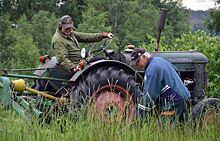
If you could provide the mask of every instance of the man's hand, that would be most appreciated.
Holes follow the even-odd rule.
[[[71,71],[75,73],[75,72],[83,70],[85,65],[85,61],[84,60],[80,60],[79,65],[76,66],[71,69]]]
[[[111,39],[115,37],[114,36],[112,33],[105,32],[103,32],[101,33],[103,38],[107,38]]]
[[[80,66],[81,65],[78,65],[71,69],[74,73],[75,72],[82,70]]]

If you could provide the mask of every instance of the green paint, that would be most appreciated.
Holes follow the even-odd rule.
[[[4,108],[9,108],[7,107],[11,106],[12,100],[11,101],[12,95],[10,87],[10,82],[8,78],[4,77],[0,77],[0,100]]]

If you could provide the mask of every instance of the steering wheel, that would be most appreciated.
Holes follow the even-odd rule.
[[[106,39],[108,38],[104,39],[102,42],[101,40],[101,44],[98,48],[98,46],[99,44],[97,43],[100,43],[100,42],[99,42],[94,43],[90,49],[89,48],[88,56],[93,56],[93,57],[97,56],[103,52],[106,53],[106,50],[109,46],[112,40],[113,39]]]

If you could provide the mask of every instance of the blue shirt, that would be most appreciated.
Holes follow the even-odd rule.
[[[142,97],[141,104],[145,105],[146,106],[150,106],[154,105],[155,101],[156,103],[161,93],[161,89],[166,85],[167,85],[177,92],[183,99],[183,100],[187,100],[190,96],[190,94],[188,90],[183,83],[181,79],[171,63],[164,59],[160,57],[153,57],[148,60],[148,62],[147,66],[145,70],[144,81],[144,91]]]

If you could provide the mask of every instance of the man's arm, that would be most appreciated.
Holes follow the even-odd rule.
[[[156,73],[156,71],[153,71],[153,73],[148,73],[150,72],[145,73],[144,84],[144,90],[141,102],[141,104],[147,106],[147,107],[151,107],[154,106],[158,99],[160,95],[161,86],[161,82],[160,78]]]
[[[102,34],[100,33],[89,33],[75,32],[74,30],[74,34],[77,40],[80,42],[88,43],[93,42],[97,42],[102,40],[103,38]]]

